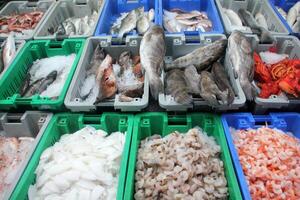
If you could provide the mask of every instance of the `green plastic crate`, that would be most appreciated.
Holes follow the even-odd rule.
[[[11,64],[0,80],[0,110],[8,110],[12,108],[19,108],[21,107],[29,109],[52,110],[62,110],[64,107],[64,99],[81,55],[85,40],[83,39],[67,39],[63,41],[40,40],[36,40],[27,42]],[[32,97],[24,98],[19,94],[20,88],[23,84],[28,71],[32,65],[34,61],[38,59],[50,57],[58,55],[68,55],[76,52],[76,57],[65,83],[60,95],[57,99],[53,99],[45,97],[41,97],[38,95],[33,95]]]
[[[35,183],[35,171],[38,165],[40,156],[45,149],[51,146],[61,138],[62,134],[73,133],[83,128],[87,125],[92,126],[97,129],[101,129],[109,133],[120,131],[120,132],[126,132],[126,139],[122,157],[117,194],[117,199],[120,200],[122,199],[125,188],[126,175],[129,156],[129,152],[133,128],[133,115],[128,114],[106,113],[99,115],[93,115],[75,114],[63,113],[55,115],[49,124],[36,149],[23,174],[13,192],[9,200],[21,200],[28,199],[27,193],[30,185]]]
[[[220,118],[219,116],[211,114],[204,114],[196,113],[184,115],[175,115],[177,116],[168,115],[165,113],[147,113],[143,114],[136,115],[134,123],[134,127],[131,145],[126,184],[124,199],[129,200],[134,199],[135,187],[135,171],[137,155],[140,141],[150,136],[155,134],[159,134],[165,136],[173,132],[173,131],[186,132],[191,128],[197,126],[202,128],[209,136],[214,136],[217,142],[221,147],[221,159],[224,163],[225,174],[228,182],[229,195],[229,199],[234,200],[240,200],[242,199],[239,187],[232,163],[228,147],[226,141]]]

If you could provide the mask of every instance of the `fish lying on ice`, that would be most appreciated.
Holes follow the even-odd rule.
[[[235,94],[229,81],[229,77],[227,75],[224,66],[222,66],[219,62],[215,62],[212,67],[212,72],[211,72],[214,78],[214,80],[218,87],[221,91],[227,91],[228,93],[227,102],[229,105],[233,103],[235,96]]]
[[[193,65],[196,67],[199,72],[204,69],[210,67],[210,65],[216,61],[223,55],[225,51],[227,43],[227,39],[221,39],[212,43],[199,48],[188,54],[184,56],[178,58],[173,61],[172,64],[166,65],[166,70],[174,69],[175,68],[180,68],[178,69],[189,67],[187,66]]]
[[[267,22],[264,16],[259,12],[257,14],[256,12],[255,18],[256,22],[261,26],[265,28],[267,31],[268,29],[268,27]]]
[[[98,70],[96,78],[97,83],[99,86],[99,91],[97,99],[94,104],[96,104],[103,100],[104,99],[113,97],[117,91],[116,78],[113,72],[112,59],[112,57],[111,56],[107,54],[105,58],[99,67]]]
[[[214,78],[211,73],[206,71],[202,71],[200,75],[200,96],[210,105],[214,107],[214,106],[218,106],[219,104],[218,100],[221,100],[222,104],[228,104],[227,100],[228,92],[229,91],[221,91],[216,84],[214,80]]]
[[[256,91],[254,86],[252,84],[254,76],[254,72],[253,51],[251,47],[251,45],[247,39],[244,35],[244,34],[238,31],[234,31],[230,36],[228,39],[228,45],[226,53],[226,56],[233,67],[235,72],[235,76],[238,76],[241,86],[246,96],[247,100],[253,100],[256,95]]]
[[[297,21],[297,17],[299,17],[300,13],[300,1],[298,1],[294,6],[289,9],[286,20],[287,20],[287,22],[292,28],[293,26],[296,22]]]
[[[184,104],[188,104],[192,102],[192,97],[187,93],[189,92],[189,88],[185,79],[185,77],[182,71],[178,69],[174,69],[166,73],[166,93],[167,95],[171,95],[177,103]]]
[[[100,42],[96,47],[93,53],[93,55],[91,59],[88,72],[90,73],[88,74],[96,74],[96,73],[98,69],[98,68],[105,58],[106,57],[106,53],[104,49],[101,47]]]
[[[263,27],[257,24],[256,20],[254,18],[250,12],[244,9],[240,9],[238,12],[242,20],[245,25],[250,27],[253,33],[258,35],[261,43],[271,43],[275,42],[275,39],[269,31]]]
[[[161,79],[160,78],[161,73],[163,66],[164,59],[166,51],[165,42],[165,38],[163,29],[161,27],[154,25],[145,33],[141,42],[140,49],[140,57],[142,69],[143,67],[147,73],[149,80],[151,94],[154,99],[158,98],[159,93],[163,91],[163,84]]]

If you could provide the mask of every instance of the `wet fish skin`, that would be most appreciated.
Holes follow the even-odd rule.
[[[200,75],[198,73],[196,68],[192,65],[186,68],[185,67],[184,73],[189,91],[190,94],[195,94],[199,95],[200,93],[199,83],[200,81]]]
[[[228,17],[230,21],[232,24],[232,25],[239,26],[243,26],[242,22],[240,18],[237,13],[236,14],[233,10],[229,9],[223,8],[224,12]]]
[[[63,24],[62,22],[61,25],[60,23],[56,29],[55,33],[58,35],[66,35],[66,31]]]
[[[214,80],[218,87],[221,91],[226,91],[227,89],[228,94],[227,101],[228,105],[232,104],[235,98],[235,94],[229,81],[229,78],[227,74],[226,73],[224,66],[222,66],[219,62],[215,62],[212,67],[212,72],[211,72],[214,78]]]
[[[70,21],[67,21],[63,23],[65,30],[65,34],[69,36],[71,35],[75,35],[76,31],[75,25]]]
[[[57,76],[57,71],[54,71],[52,72],[48,75],[47,76],[45,79],[43,79],[38,90],[39,95],[40,94],[45,90],[46,90],[49,85],[50,85],[56,80]]]
[[[228,104],[227,99],[228,91],[221,91],[216,84],[213,77],[211,73],[207,71],[202,71],[200,75],[200,95],[210,106],[214,107],[219,105],[218,99],[220,99],[223,104]]]
[[[132,63],[131,64],[131,59],[132,55],[130,51],[125,51],[121,53],[119,57],[118,62],[121,67],[122,70],[123,68],[123,70],[128,68],[131,67]]]
[[[247,100],[253,100],[255,97],[257,93],[255,88],[252,84],[252,83],[254,76],[254,72],[253,51],[251,45],[247,39],[244,35],[244,34],[238,31],[235,31],[229,36],[228,41],[228,46],[226,54],[235,71],[235,75],[237,75],[242,88],[246,96]]]
[[[184,56],[178,58],[174,60],[172,64],[166,66],[166,70],[177,68],[181,69],[193,65],[197,68],[198,72],[206,68],[216,61],[224,54],[227,43],[227,39],[222,39],[215,41],[212,43],[205,46],[199,48]]]
[[[144,14],[144,16],[138,19],[137,23],[136,27],[137,25],[137,30],[139,34],[143,34],[149,29],[150,25],[151,22],[149,21],[148,16],[145,16]]]
[[[9,34],[9,35],[5,41],[4,43],[2,55],[3,60],[4,68],[8,67],[8,65],[12,59],[16,52],[16,49],[14,36],[13,34]]]
[[[140,8],[135,9],[128,13],[128,14],[121,22],[121,24],[118,31],[118,37],[123,37],[124,34],[129,32],[133,30],[136,27],[137,21],[139,17],[143,12],[144,14],[144,7],[140,7]]]
[[[269,31],[263,27],[258,25],[256,22],[256,21],[250,12],[244,9],[240,9],[238,12],[244,24],[250,27],[253,33],[258,35],[261,43],[272,43],[276,41],[275,39]]]
[[[87,74],[97,74],[98,67],[99,67],[102,62],[105,58],[106,57],[106,53],[104,49],[101,46],[99,42],[96,47],[93,53],[93,55],[90,62],[90,66],[89,71],[91,71]]]
[[[174,69],[166,73],[166,94],[168,94],[172,96],[177,103],[182,104],[188,104],[192,103],[193,100],[191,96],[188,94],[189,90],[184,74],[181,70],[177,69]]]
[[[149,80],[151,94],[154,99],[157,100],[159,93],[163,91],[163,84],[161,79],[160,78],[161,73],[163,66],[164,59],[166,51],[165,42],[164,30],[160,27],[156,25],[154,25],[145,33],[142,39],[139,52],[140,54],[140,58],[142,67],[147,73]]]

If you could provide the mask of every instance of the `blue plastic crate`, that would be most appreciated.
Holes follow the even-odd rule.
[[[116,20],[117,18],[121,16],[121,13],[128,12],[139,7],[144,6],[145,11],[147,11],[151,9],[151,8],[155,9],[155,16],[154,23],[158,25],[158,19],[159,11],[158,7],[159,3],[158,0],[106,0],[100,17],[94,34],[96,36],[100,36],[111,35],[110,33],[110,29],[113,24]],[[138,34],[135,30],[131,32],[126,35],[136,35]],[[116,33],[111,37],[117,37]]]
[[[188,11],[197,10],[202,12],[206,12],[208,16],[208,17],[212,22],[213,26],[212,31],[205,33],[210,33],[214,34],[219,33],[224,33],[223,25],[222,25],[220,16],[216,7],[214,0],[160,0],[159,8],[160,10],[159,24],[163,27],[163,11],[164,9],[169,11],[170,10],[176,8],[183,9],[181,10]],[[200,31],[184,31],[183,33],[186,35],[197,35],[203,33]],[[166,32],[166,34],[171,34],[173,33]]]
[[[300,0],[269,0],[270,3],[272,7],[275,11],[277,15],[278,15],[280,19],[283,23],[288,29],[291,34],[296,36],[296,37],[300,38],[300,33],[293,32],[292,28],[291,28],[287,22],[277,10],[275,6],[277,6],[281,8],[287,13],[292,6]]]
[[[289,132],[293,133],[295,137],[300,138],[300,115],[297,113],[271,113],[268,115],[253,115],[250,113],[237,113],[235,114],[226,114],[222,115],[222,122],[226,138],[229,148],[236,173],[240,185],[240,189],[244,200],[250,200],[251,196],[248,187],[241,165],[239,161],[237,150],[235,148],[232,137],[230,132],[229,127],[232,127],[236,129],[247,129],[249,128],[256,129],[263,126],[267,123],[269,128],[276,128],[281,130],[285,132]]]

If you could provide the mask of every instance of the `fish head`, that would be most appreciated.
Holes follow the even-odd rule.
[[[131,56],[132,56],[130,51],[124,51],[124,53],[123,51],[119,57],[118,62],[121,66],[128,64],[131,58]]]
[[[53,71],[47,75],[46,79],[56,79],[57,75],[58,74],[56,70]]]
[[[101,61],[105,59],[106,55],[106,53],[104,49],[104,48],[101,47],[100,43],[96,46],[95,53],[95,58],[93,59],[97,60],[101,60]]]
[[[135,13],[137,17],[139,17],[143,15],[144,13],[144,6],[143,6],[141,7],[140,7],[134,10]]]

